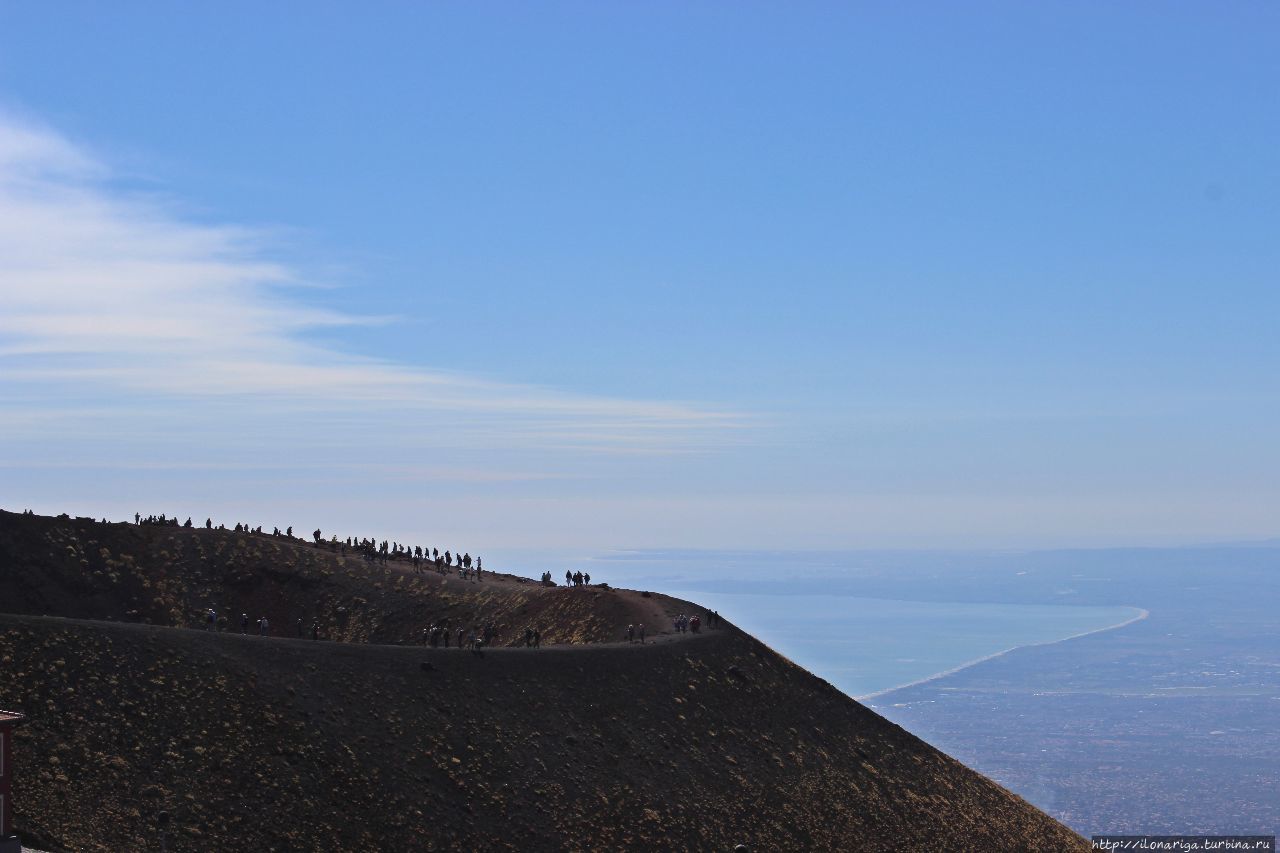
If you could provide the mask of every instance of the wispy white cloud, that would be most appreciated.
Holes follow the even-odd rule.
[[[61,434],[75,433],[77,422],[64,420],[74,410],[94,410],[98,416],[83,424],[85,433],[123,427],[136,409],[164,410],[166,428],[188,427],[230,433],[248,429],[323,441],[327,427],[362,441],[606,449],[624,452],[678,451],[715,444],[738,432],[744,417],[687,403],[593,396],[497,381],[424,366],[399,364],[343,353],[308,340],[308,332],[377,320],[343,315],[306,303],[305,275],[264,251],[265,233],[250,228],[190,222],[163,199],[119,188],[109,167],[56,132],[0,115],[0,436],[38,430],[59,419]],[[421,428],[410,432],[391,422],[407,415]]]

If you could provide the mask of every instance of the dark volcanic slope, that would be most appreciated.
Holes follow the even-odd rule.
[[[16,707],[33,717],[17,742],[18,824],[44,842],[78,850],[141,849],[154,839],[156,812],[172,813],[175,849],[382,850],[728,849],[741,840],[757,850],[1084,850],[1088,844],[1044,815],[732,628],[642,647],[623,644],[467,651],[250,637],[168,627],[0,615],[0,707]],[[619,591],[615,617],[653,606],[652,600]]]

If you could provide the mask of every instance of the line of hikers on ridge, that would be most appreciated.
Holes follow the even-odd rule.
[[[443,576],[456,571],[461,579],[476,582],[484,581],[482,561],[480,557],[473,558],[469,553],[455,553],[447,549],[442,554],[439,549],[416,545],[411,546],[392,541],[367,538],[348,537],[344,540],[335,535],[326,541],[319,527],[310,535],[315,547],[327,546],[345,555],[347,548],[356,551],[368,562],[378,562],[385,565],[391,560],[408,560],[417,574],[432,568]],[[268,535],[261,524],[253,528],[245,523],[236,523],[232,529],[237,533],[261,535],[305,541],[302,537],[295,537],[292,525],[283,530],[276,526]],[[169,517],[164,514],[143,516],[135,512],[135,525],[156,525],[194,527],[190,516],[181,525],[176,517]],[[205,529],[215,529],[211,518],[207,518],[204,524]],[[227,526],[220,524],[216,529],[225,531]]]
[[[456,572],[461,579],[473,582],[482,582],[484,578],[482,558],[446,550],[442,553],[436,548],[415,545],[411,546],[392,541],[352,537],[341,539],[335,534],[325,541],[322,531],[318,528],[311,533],[311,540],[316,547],[326,546],[345,555],[348,548],[360,554],[366,562],[387,565],[390,560],[407,560],[417,574],[431,569],[444,576]],[[283,532],[278,526],[266,533],[262,525],[253,527],[245,523],[235,523],[232,529],[236,533],[262,535],[299,541],[308,541],[300,537],[295,537],[293,527],[288,525]],[[181,525],[176,517],[169,517],[164,514],[143,516],[135,512],[135,525],[164,525],[191,528],[195,526],[190,516]],[[591,582],[591,574],[580,571],[565,570],[565,587],[589,586]],[[545,571],[540,578],[545,585],[555,585],[551,571]],[[228,530],[223,523],[215,528],[211,518],[207,518],[204,524],[205,529]]]
[[[448,574],[455,569],[462,580],[480,582],[484,579],[482,561],[479,557],[473,559],[469,553],[455,554],[448,550],[441,554],[438,549],[402,545],[385,541],[375,545],[373,540],[361,539],[354,545],[368,562],[378,561],[385,565],[389,559],[407,559],[416,573],[432,569],[443,575]],[[349,539],[348,546],[353,541]]]

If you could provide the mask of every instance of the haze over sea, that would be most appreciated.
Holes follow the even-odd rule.
[[[849,695],[864,698],[939,675],[1017,647],[1048,643],[1125,624],[1144,615],[1140,608],[1128,606],[1094,606],[938,600],[937,589],[922,588],[917,575],[903,580],[893,597],[883,597],[883,576],[874,597],[856,594],[863,565],[881,560],[893,563],[929,561],[928,553],[783,553],[711,551],[689,552],[639,551],[583,557],[567,554],[503,555],[526,568],[517,571],[535,575],[546,569],[561,583],[566,567],[591,572],[593,581],[672,594],[711,609]],[[956,555],[938,552],[940,570]]]

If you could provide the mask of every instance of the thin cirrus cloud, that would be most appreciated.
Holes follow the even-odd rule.
[[[0,409],[5,415],[0,434],[44,429],[57,422],[64,438],[77,429],[62,416],[76,409],[98,410],[97,429],[139,412],[161,412],[169,428],[187,421],[208,433],[224,415],[229,433],[245,423],[248,409],[259,429],[341,444],[324,430],[375,442],[426,442],[435,445],[558,447],[629,453],[685,451],[724,442],[747,422],[742,415],[690,404],[583,395],[341,353],[304,339],[307,332],[378,320],[354,318],[305,304],[305,280],[296,269],[265,257],[263,234],[253,229],[193,223],[162,199],[118,188],[108,167],[58,133],[0,115]],[[394,415],[407,415],[432,429],[411,431],[386,424]]]

